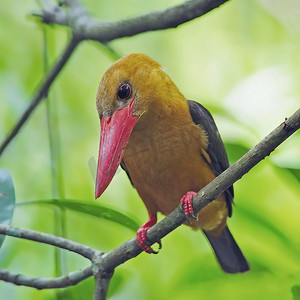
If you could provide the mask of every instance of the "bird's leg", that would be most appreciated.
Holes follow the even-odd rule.
[[[158,254],[158,251],[154,251],[147,243],[147,238],[146,234],[147,230],[157,223],[157,216],[155,215],[150,215],[148,221],[138,229],[137,234],[137,241],[142,250],[148,253]],[[161,246],[161,241],[158,242],[159,246],[159,249],[161,249],[162,245]]]
[[[186,216],[188,222],[190,223],[190,222],[189,218],[192,217],[192,218],[197,220],[198,222],[198,214],[196,215],[194,214],[193,203],[193,196],[197,193],[190,191],[189,191],[182,197],[180,201],[181,203],[181,208],[183,209]]]

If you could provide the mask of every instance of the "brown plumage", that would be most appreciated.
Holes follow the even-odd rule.
[[[228,162],[225,150],[211,115],[200,105],[191,101],[187,101],[170,78],[157,62],[142,54],[132,54],[122,58],[112,65],[104,75],[100,83],[97,96],[97,107],[102,126],[101,135],[109,134],[111,142],[101,142],[100,146],[96,193],[96,198],[100,195],[109,183],[120,161],[133,185],[137,190],[148,211],[150,219],[138,232],[138,240],[142,249],[148,252],[153,251],[146,243],[146,230],[156,222],[157,211],[167,215],[176,208],[187,192],[197,192],[211,181],[228,166]],[[248,270],[248,264],[233,239],[226,225],[226,217],[231,214],[231,203],[233,195],[233,191],[231,187],[226,193],[222,194],[200,212],[198,220],[191,223],[192,228],[202,228],[212,245],[223,269],[228,272],[242,272]],[[114,160],[115,163],[104,166],[103,160],[107,161]],[[107,150],[111,156],[107,160]],[[186,204],[191,202],[191,196]],[[113,146],[106,146],[112,142]],[[119,132],[115,133],[116,127]]]

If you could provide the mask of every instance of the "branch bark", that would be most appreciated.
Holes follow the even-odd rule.
[[[32,278],[12,273],[4,270],[0,270],[0,279],[6,281],[19,285],[25,285],[41,289],[42,288],[64,287],[79,282],[93,274],[96,280],[95,289],[95,299],[105,299],[109,282],[115,268],[130,259],[142,252],[135,238],[130,240],[108,253],[104,254],[96,250],[80,244],[58,237],[42,233],[17,228],[6,225],[0,225],[0,234],[4,234],[16,237],[28,239],[57,246],[77,253],[86,257],[92,261],[93,266],[80,271],[73,272],[66,276],[52,279]],[[291,117],[287,119],[241,158],[195,195],[193,199],[193,206],[196,214],[217,197],[221,193],[238,180],[258,163],[267,156],[277,147],[296,131],[300,128],[300,108]],[[147,236],[151,245],[158,241],[186,221],[186,218],[182,209],[178,206],[174,211],[161,221],[147,231]]]
[[[74,35],[83,40],[88,39],[98,41],[102,43],[106,43],[112,40],[123,37],[130,36],[150,31],[174,28],[184,23],[199,17],[227,2],[229,0],[194,0],[190,1],[187,1],[180,5],[167,9],[144,14],[131,19],[114,22],[103,22],[89,17],[84,9],[68,10],[57,6],[33,13],[34,16],[40,17],[42,21],[46,23],[63,25],[71,28]]]
[[[16,285],[20,285],[24,286],[31,287],[38,289],[63,288],[73,285],[75,285],[88,277],[92,276],[92,268],[93,267],[89,266],[84,269],[69,273],[65,276],[55,278],[47,279],[49,278],[31,277],[20,274],[17,274],[6,270],[0,269],[0,280],[12,283]]]
[[[101,22],[90,17],[77,0],[64,0],[71,9],[67,10],[59,7],[47,7],[41,12],[34,13],[45,22],[69,26],[73,34],[73,38],[46,78],[30,104],[12,131],[0,147],[0,156],[16,135],[34,110],[48,92],[51,85],[70,57],[77,45],[83,40],[89,39],[105,43],[118,38],[135,35],[143,32],[173,28],[204,14],[226,2],[228,0],[198,0],[188,1],[178,6],[166,10],[149,13],[127,20],[115,22]],[[65,276],[50,279],[40,278],[33,278],[0,269],[0,279],[19,285],[24,285],[40,289],[64,287],[75,284],[88,277],[94,275],[96,281],[95,288],[95,299],[105,299],[110,279],[116,267],[142,252],[134,238],[108,253],[104,254],[96,250],[60,237],[4,225],[0,225],[0,233],[16,237],[23,238],[48,244],[77,253],[87,258],[92,262],[92,266],[70,273]],[[194,209],[197,213],[212,201],[275,149],[280,144],[300,127],[300,108],[295,114],[285,121],[240,159],[194,196]],[[158,241],[183,223],[186,219],[182,210],[178,207],[172,213],[150,229],[147,234],[150,245]]]
[[[46,94],[57,76],[70,57],[78,44],[83,40],[94,40],[103,43],[107,43],[112,40],[127,36],[132,36],[141,33],[156,30],[161,30],[176,27],[184,23],[201,16],[228,1],[229,0],[200,0],[186,1],[181,5],[171,8],[142,15],[131,19],[114,22],[103,22],[89,17],[85,10],[77,0],[65,0],[64,3],[68,8],[57,6],[52,7],[47,4],[42,11],[38,11],[31,13],[35,16],[40,17],[44,23],[48,23],[68,26],[72,29],[73,38],[45,79],[41,86],[24,113],[0,146],[0,156],[17,134]]]
[[[287,119],[275,129],[260,142],[237,161],[201,190],[193,197],[193,207],[196,213],[197,213],[232,185],[268,155],[291,135],[300,128],[300,109],[298,109],[291,117]],[[179,205],[174,211],[161,221],[152,227],[147,232],[147,237],[150,244],[151,245],[157,242],[169,233],[186,221],[186,217]],[[130,240],[110,252],[103,255],[102,260],[103,268],[114,268],[141,253],[141,250],[135,238],[131,240]]]
[[[111,268],[107,269],[104,269],[102,265],[102,260],[98,263],[94,265],[98,266],[96,268],[97,271],[94,274],[95,280],[94,299],[95,300],[105,300],[107,295],[110,280],[113,274],[113,270]]]
[[[82,256],[91,260],[96,256],[102,253],[94,249],[82,244],[72,241],[68,239],[53,235],[26,229],[23,229],[7,225],[0,224],[0,233],[6,235],[10,236],[29,240],[43,243],[47,244],[74,252]]]

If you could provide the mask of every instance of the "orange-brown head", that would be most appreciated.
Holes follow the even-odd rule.
[[[180,103],[186,105],[184,97],[170,78],[158,63],[146,55],[142,54],[130,54],[116,61],[105,73],[99,85],[96,104],[101,124],[101,133],[96,184],[96,199],[100,196],[113,178],[117,168],[121,161],[130,135],[135,125],[141,116],[157,105],[169,107],[170,98],[173,104]]]
[[[133,110],[134,115],[142,115],[147,109],[153,101],[163,101],[163,95],[166,95],[166,99],[172,98],[172,94],[180,95],[184,98],[176,86],[160,65],[155,61],[146,55],[138,53],[134,53],[123,57],[114,63],[105,73],[99,85],[96,104],[100,119],[104,116],[107,118],[111,116],[117,110],[126,107],[133,99],[135,102]],[[123,99],[119,96],[126,95],[126,91],[129,92],[128,96]]]

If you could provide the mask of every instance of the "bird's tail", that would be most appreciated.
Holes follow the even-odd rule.
[[[218,260],[220,265],[225,272],[230,273],[234,273],[245,272],[249,270],[249,265],[239,247],[236,243],[227,226],[226,226],[222,233],[221,237],[214,237],[207,232],[204,232],[212,247]]]

